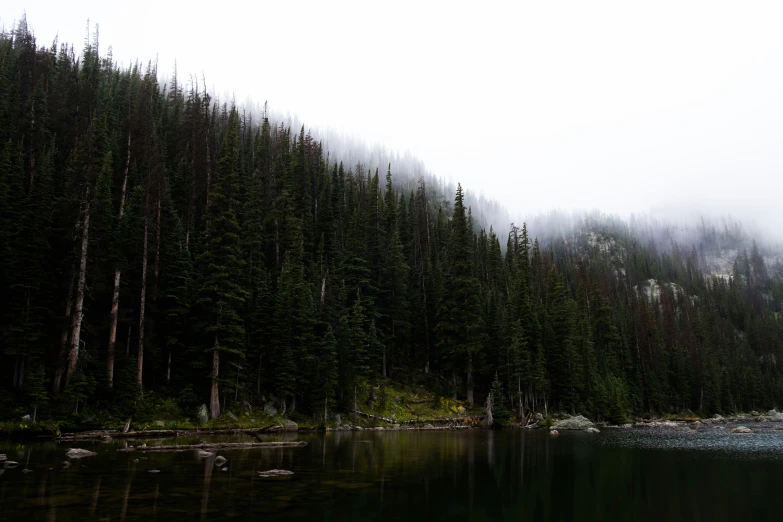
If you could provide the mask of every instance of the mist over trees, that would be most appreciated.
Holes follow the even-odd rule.
[[[234,104],[214,102],[198,81],[159,83],[155,65],[122,68],[100,52],[97,38],[88,38],[79,57],[68,44],[39,45],[23,20],[12,32],[0,35],[0,323],[0,404],[5,415],[35,412],[38,418],[124,418],[138,414],[152,397],[167,397],[190,415],[203,403],[215,418],[239,402],[274,396],[283,412],[296,411],[326,422],[335,411],[349,412],[376,387],[390,379],[415,382],[479,406],[493,387],[508,412],[568,410],[620,423],[631,414],[692,410],[706,414],[783,405],[783,277],[755,246],[738,250],[728,277],[713,276],[697,243],[669,245],[640,226],[590,222],[566,234],[535,237],[525,224],[488,228],[481,209],[470,205],[461,185],[452,189],[415,170],[398,178],[395,164],[364,157],[351,164],[334,159],[324,144],[305,130],[247,114]],[[726,240],[718,228],[714,243]]]

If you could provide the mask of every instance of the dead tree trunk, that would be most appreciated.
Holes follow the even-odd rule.
[[[67,369],[65,380],[66,385],[74,371],[79,357],[80,339],[80,334],[83,318],[84,289],[85,285],[87,260],[87,255],[89,240],[90,202],[90,186],[88,182],[85,194],[85,206],[83,222],[78,281],[76,287],[76,295],[74,311],[72,323],[71,344],[68,360]]]
[[[212,418],[216,418],[220,416],[219,388],[218,381],[220,361],[220,354],[218,350],[219,342],[217,336],[215,339],[215,346],[213,350],[213,360],[212,377],[210,399],[210,414]]]
[[[109,341],[107,352],[107,379],[109,388],[113,387],[115,352],[117,333],[119,299],[121,272],[120,268],[116,266],[114,274],[114,283],[112,300],[110,318]],[[126,198],[126,194],[131,148],[131,135],[129,131],[127,143],[127,156],[123,181],[121,189],[119,211],[119,219],[122,220],[124,213],[124,203]]]
[[[468,359],[467,380],[467,400],[468,404],[472,407],[474,404],[473,376],[472,360],[472,356],[469,355]]]
[[[68,335],[70,331],[70,327],[64,325],[62,330],[60,347],[52,389],[53,395],[59,394],[61,386],[64,371],[64,367],[68,346]],[[65,316],[66,320],[70,318],[72,313],[75,281],[76,275],[76,264],[74,262],[71,268],[71,278],[69,284],[66,302]]]
[[[144,227],[141,284],[140,306],[139,319],[139,335],[137,355],[137,382],[140,393],[142,389],[143,366],[144,344],[144,334],[145,330],[144,326],[147,276],[148,239],[148,218],[145,212]]]

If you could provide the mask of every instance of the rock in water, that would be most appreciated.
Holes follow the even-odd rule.
[[[551,430],[549,434],[551,434],[549,435],[555,437],[559,436],[559,432],[556,430]]]
[[[589,429],[588,427],[586,431],[589,433],[600,433],[600,432],[597,428],[591,427]]]
[[[221,456],[217,456],[219,457],[216,457],[215,462],[214,461],[215,466],[221,466],[227,462],[227,459]]]
[[[18,466],[18,462],[13,461],[9,460],[5,460],[7,461],[4,461],[4,468],[15,468]]]
[[[66,456],[70,458],[81,458],[86,457],[98,455],[96,454],[98,453],[87,450],[78,448],[71,448],[66,452]]]
[[[197,453],[199,458],[205,458],[213,455],[213,453],[206,451],[202,450],[198,450],[198,452]]]
[[[206,404],[203,404],[198,408],[197,413],[197,417],[200,423],[206,423],[208,420],[208,413]]]
[[[594,424],[588,419],[580,415],[570,417],[557,421],[553,427],[559,430],[563,429],[568,430],[585,430],[594,426]]]
[[[753,433],[751,429],[747,427],[743,426],[739,426],[733,429],[732,428],[731,433],[744,434],[749,434]]]
[[[283,421],[284,427],[283,431],[290,432],[294,432],[298,431],[298,426],[296,422],[287,419]]]
[[[160,470],[154,469],[152,469],[147,471],[150,473],[160,473]]]
[[[228,471],[228,467],[224,467],[220,470],[223,471]]]

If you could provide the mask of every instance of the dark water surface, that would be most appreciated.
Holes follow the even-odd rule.
[[[303,520],[342,521],[395,520],[406,521],[464,520],[685,521],[783,521],[783,431],[762,430],[750,435],[731,435],[727,430],[706,426],[698,431],[641,429],[604,431],[598,435],[568,431],[553,439],[543,431],[467,431],[341,432],[298,435],[309,443],[305,448],[226,450],[218,452],[229,460],[220,467],[190,451],[179,453],[125,453],[116,451],[126,443],[69,443],[41,442],[18,444],[0,441],[0,452],[21,464],[0,474],[0,520]],[[68,447],[80,447],[99,452],[97,456],[74,460],[68,469],[62,465]],[[291,470],[296,474],[285,478],[258,478],[256,472],[274,468]],[[181,439],[148,441],[148,444],[197,442]]]

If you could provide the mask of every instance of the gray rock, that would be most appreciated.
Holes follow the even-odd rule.
[[[435,427],[432,424],[428,423],[427,423],[422,426],[422,429],[432,429]]]
[[[215,460],[214,465],[219,467],[220,466],[221,466],[227,462],[227,459],[222,456],[218,456]]]
[[[731,430],[731,433],[744,434],[749,434],[753,433],[751,429],[747,427],[743,426],[738,426]]]
[[[221,471],[228,471],[229,468],[228,467],[225,467],[221,468]]]
[[[4,468],[7,468],[12,469],[17,467],[18,466],[18,462],[13,461],[9,460],[5,460],[7,461],[4,461]]]
[[[783,413],[781,413],[774,409],[768,411],[766,415],[772,419],[777,421],[779,420],[783,420]]]
[[[264,409],[264,413],[268,416],[272,417],[277,415],[278,411],[272,402],[269,402],[265,404]]]
[[[147,471],[150,473],[160,473],[160,470],[156,469],[151,469]]]
[[[600,432],[597,428],[591,427],[586,429],[587,433],[600,433]]]
[[[295,422],[288,419],[287,419],[283,421],[284,426],[283,431],[290,432],[294,432],[298,431],[298,426]]]
[[[207,422],[209,418],[208,416],[208,412],[206,404],[203,404],[198,408],[197,413],[197,417],[200,423],[202,423],[202,424]]]
[[[724,417],[718,414],[716,414],[711,418],[717,421],[723,421],[724,419]]]
[[[197,454],[199,458],[205,458],[213,455],[213,453],[206,451],[202,450],[198,450]]]
[[[558,430],[551,430],[549,433],[549,435],[555,437],[559,436],[559,434]]]
[[[155,426],[160,427],[165,427],[166,424],[165,421],[162,420],[158,420],[154,422]]]
[[[79,448],[71,448],[66,451],[66,456],[73,459],[78,458],[88,457],[97,455],[98,453],[87,450]]]
[[[585,430],[589,428],[594,427],[594,424],[588,419],[578,414],[577,416],[565,418],[556,422],[553,427],[557,429],[574,430]]]
[[[21,420],[23,421],[27,421],[31,420],[31,416],[28,414],[23,416],[22,416]]]
[[[544,418],[543,414],[539,413],[535,413],[534,417],[533,417],[535,421],[539,421],[539,422],[544,420]]]
[[[0,454],[0,462],[7,460],[7,458],[6,454]]]
[[[395,430],[399,430],[400,428],[400,424],[394,424],[391,429]]]

